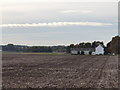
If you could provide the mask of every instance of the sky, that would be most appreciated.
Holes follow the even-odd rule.
[[[6,44],[10,43],[24,45],[49,46],[58,45],[62,45],[77,44],[81,42],[82,42],[103,41],[105,44],[109,42],[112,38],[114,36],[118,35],[118,6],[117,0],[116,1],[116,2],[105,2],[88,2],[85,0],[87,2],[80,2],[72,0],[70,2],[66,1],[62,1],[58,2],[54,1],[50,2],[46,0],[45,1],[39,0],[18,0],[20,1],[11,0],[11,2],[8,0],[4,0],[1,6],[2,7],[1,14],[2,21],[0,24],[0,28],[2,28],[2,44]]]

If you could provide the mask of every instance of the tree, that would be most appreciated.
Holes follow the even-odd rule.
[[[79,43],[80,48],[84,48],[85,47],[85,43],[83,42],[84,43]]]
[[[89,55],[92,55],[92,52],[90,50]]]
[[[79,48],[80,47],[79,44],[74,45],[75,48]]]
[[[110,53],[120,54],[120,37],[118,36],[114,37],[113,37],[111,41],[107,44],[107,48]]]
[[[71,50],[70,46],[67,46],[66,52],[69,53],[71,52]]]
[[[81,51],[81,55],[84,55],[85,54],[84,51]]]
[[[74,44],[70,44],[70,48],[74,48]]]
[[[87,42],[89,43],[85,43],[85,48],[91,48],[92,47],[91,43]]]

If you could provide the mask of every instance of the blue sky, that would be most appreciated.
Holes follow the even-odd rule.
[[[118,34],[117,24],[118,20],[117,21],[118,16],[117,7],[118,9],[117,2],[33,2],[35,1],[29,2],[24,2],[24,4],[21,0],[21,2],[8,3],[4,3],[2,6],[2,23],[0,27],[2,27],[2,35],[3,37],[2,44],[6,44],[11,43],[15,44],[34,45],[68,45],[72,43],[77,44],[75,43],[98,41],[96,40],[104,41],[104,43],[106,43],[110,41],[112,37]]]

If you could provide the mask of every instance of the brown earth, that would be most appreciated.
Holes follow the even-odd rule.
[[[53,87],[60,88],[91,88],[118,88],[118,56],[99,56],[73,55],[49,55],[21,54],[3,54],[3,69],[2,67],[3,73],[3,87],[8,88],[29,88],[27,87],[36,88],[43,88],[47,87],[49,88]]]

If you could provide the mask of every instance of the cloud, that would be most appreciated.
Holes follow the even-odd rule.
[[[88,10],[63,10],[65,11],[60,11],[60,13],[66,14],[70,13],[68,14],[73,13],[83,13],[81,14],[88,13],[86,14],[91,13],[94,11]]]
[[[37,23],[27,24],[29,23],[23,24],[1,24],[0,27],[57,27],[70,26],[110,26],[113,24],[109,23],[105,23],[93,22],[52,22],[48,23]]]

